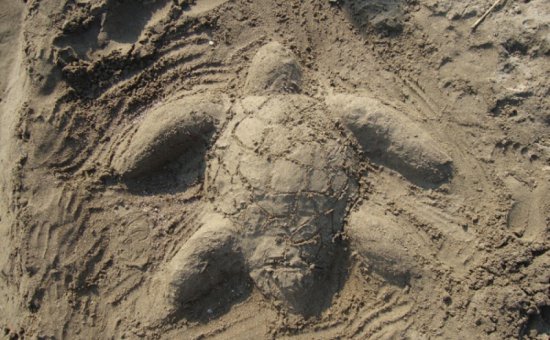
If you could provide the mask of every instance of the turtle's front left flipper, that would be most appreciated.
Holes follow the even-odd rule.
[[[149,174],[153,172],[168,162],[195,148],[200,149],[200,144],[209,143],[208,139],[223,123],[226,119],[229,107],[227,100],[221,98],[198,96],[193,96],[168,102],[147,112],[137,129],[127,144],[121,143],[120,151],[114,155],[112,165],[116,173],[124,178],[131,178]]]
[[[438,184],[449,180],[452,175],[453,168],[451,159],[427,132],[402,113],[376,99],[364,96],[346,95],[335,95],[326,100],[336,118],[340,118],[343,122],[353,133],[366,154],[372,159],[401,173],[408,179],[418,184]]]

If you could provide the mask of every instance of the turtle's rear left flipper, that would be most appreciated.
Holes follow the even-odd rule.
[[[239,275],[245,276],[245,264],[240,247],[239,235],[230,221],[223,216],[209,211],[203,215],[200,229],[187,240],[176,254],[168,263],[164,270],[160,271],[152,281],[149,290],[149,296],[143,298],[144,309],[148,309],[149,326],[154,326],[158,323],[168,319],[177,319],[181,311],[189,304],[208,296],[217,286]]]

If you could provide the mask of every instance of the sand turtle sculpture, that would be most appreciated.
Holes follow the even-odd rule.
[[[182,153],[211,131],[220,130],[208,151],[204,183],[204,209],[197,232],[187,240],[158,276],[153,290],[159,294],[154,304],[161,307],[163,316],[175,313],[180,307],[202,296],[229,277],[245,273],[265,296],[280,302],[293,313],[305,313],[317,282],[332,266],[340,243],[336,240],[345,230],[346,219],[358,195],[362,156],[369,155],[410,178],[436,183],[446,180],[451,174],[450,158],[437,148],[429,136],[405,116],[371,98],[341,94],[322,101],[300,94],[302,71],[293,54],[279,43],[271,42],[261,48],[252,61],[244,89],[243,99],[231,105],[222,98],[187,98],[162,106],[146,116],[124,152],[114,158],[114,168],[123,177],[138,176],[159,166],[178,150]]]

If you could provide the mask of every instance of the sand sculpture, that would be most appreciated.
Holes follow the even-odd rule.
[[[261,47],[252,62],[244,90],[245,97],[229,109],[227,101],[202,98],[187,98],[162,107],[145,118],[126,151],[114,159],[114,167],[123,178],[141,175],[160,166],[179,150],[183,153],[207,132],[222,129],[210,150],[205,178],[204,212],[200,228],[181,248],[157,281],[164,316],[171,315],[183,305],[203,295],[229,276],[246,273],[264,295],[282,302],[291,312],[304,313],[317,277],[333,265],[338,239],[345,230],[345,223],[358,193],[360,176],[365,175],[361,167],[361,156],[365,153],[379,159],[408,177],[436,183],[446,180],[451,173],[449,157],[436,147],[428,135],[400,113],[371,98],[348,95],[332,96],[324,103],[300,94],[302,70],[291,52],[275,41]],[[228,110],[235,114],[224,124]]]

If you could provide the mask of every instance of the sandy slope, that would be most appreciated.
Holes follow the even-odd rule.
[[[505,1],[473,33],[469,27],[493,2],[480,0],[370,1],[218,1],[198,0],[190,8],[185,1],[88,1],[30,0],[25,3],[0,0],[0,74],[0,114],[1,199],[0,204],[0,324],[6,337],[73,338],[408,338],[547,338],[550,333],[550,239],[550,82],[549,7],[545,0]],[[326,284],[334,294],[318,314],[306,319],[288,312],[272,299],[265,298],[247,278],[232,278],[186,308],[182,318],[151,328],[144,325],[155,309],[139,300],[156,289],[153,279],[196,230],[201,211],[204,153],[185,155],[144,179],[125,181],[115,175],[112,160],[126,145],[145,115],[163,102],[196,95],[205,97],[227,95],[232,102],[241,101],[249,64],[260,46],[275,39],[292,50],[304,68],[302,93],[321,101],[335,93],[367,93],[404,114],[428,132],[453,161],[453,176],[449,183],[434,187],[418,186],[392,170],[367,159],[369,169],[361,199],[347,226],[363,236],[358,244],[350,243]]]
[[[10,235],[14,224],[14,216],[12,215],[18,182],[16,177],[11,170],[17,166],[17,161],[20,156],[18,145],[13,137],[17,127],[17,115],[24,93],[23,87],[26,79],[25,74],[21,67],[22,53],[20,41],[23,4],[10,1],[1,1],[0,6],[2,10],[0,17],[0,72],[1,76],[0,81],[0,146],[0,167],[2,171],[0,178],[0,194],[2,198],[0,202],[0,246],[3,250],[0,254],[1,269],[0,274],[0,313],[6,319],[18,319],[20,315],[19,293],[17,285],[14,285],[8,274],[13,264],[10,259],[11,251],[5,251],[11,247],[11,239]]]

